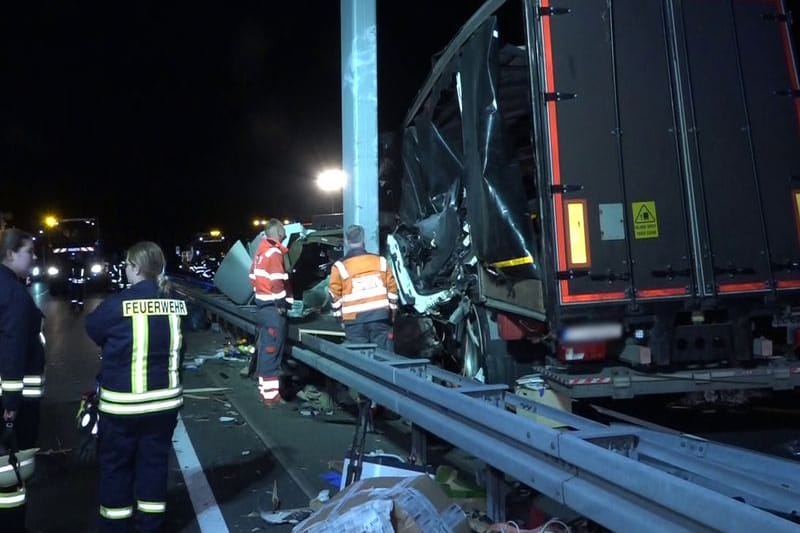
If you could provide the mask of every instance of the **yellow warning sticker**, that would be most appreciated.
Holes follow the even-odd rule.
[[[522,257],[500,261],[493,263],[492,266],[499,268],[507,268],[527,264],[531,264],[534,262],[532,256],[528,255]]]
[[[634,235],[635,239],[639,239],[658,238],[659,236],[657,215],[655,201],[644,201],[642,202],[632,202],[632,208],[634,231]]]

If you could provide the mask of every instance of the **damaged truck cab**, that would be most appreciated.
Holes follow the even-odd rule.
[[[589,385],[612,384],[614,377],[725,368],[719,388],[791,388],[800,385],[797,330],[800,325],[800,93],[790,17],[783,1],[726,0],[498,1],[486,2],[444,50],[407,116],[395,150],[397,175],[384,178],[399,181],[398,226],[388,237],[388,254],[399,284],[401,302],[428,330],[427,342],[457,359],[465,373],[492,382],[508,382],[534,367],[572,396],[617,395],[617,391],[595,387],[585,395],[570,376],[585,375]],[[691,391],[695,381],[682,375],[669,386],[639,385],[619,395]]]

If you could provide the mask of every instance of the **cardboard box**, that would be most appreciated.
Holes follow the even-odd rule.
[[[384,477],[365,479],[354,483],[339,493],[309,518],[294,527],[293,533],[345,533],[350,523],[354,524],[352,531],[375,533],[470,533],[469,521],[463,511],[448,498],[437,484],[426,475],[412,477]],[[388,513],[391,527],[382,524],[382,517],[377,516],[384,512]],[[364,529],[364,522],[375,524],[372,529]]]
[[[543,379],[532,376],[526,376],[517,380],[517,385],[514,390],[515,394],[535,401],[542,404],[567,412],[571,412],[571,399],[565,395],[558,393],[549,388]],[[517,414],[553,428],[557,428],[563,426],[559,422],[531,412],[523,410],[518,410]]]

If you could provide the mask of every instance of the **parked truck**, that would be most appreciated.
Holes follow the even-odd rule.
[[[730,390],[789,389],[800,386],[800,363],[797,358],[800,322],[800,91],[790,14],[783,1],[727,0],[491,0],[478,10],[443,51],[411,107],[384,168],[396,173],[381,178],[396,185],[398,226],[388,237],[388,254],[398,283],[406,320],[416,324],[414,353],[436,354],[459,365],[465,374],[490,382],[507,382],[535,370],[553,387],[573,397],[627,397],[643,394]]]

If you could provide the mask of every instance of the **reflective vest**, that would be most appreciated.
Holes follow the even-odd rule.
[[[348,256],[334,264],[331,270],[329,285],[329,291],[332,301],[333,314],[346,322],[366,322],[389,319],[396,308],[398,299],[396,283],[385,258],[374,254],[363,252]]]
[[[98,410],[102,413],[121,416],[142,415],[173,410],[181,406],[183,401],[179,375],[180,352],[182,344],[181,317],[187,314],[186,304],[183,300],[165,297],[158,292],[156,281],[146,280],[104,300],[86,319],[86,330],[89,335],[102,349],[102,364]]]
[[[270,238],[264,238],[259,244],[251,265],[249,276],[255,295],[256,301],[263,303],[276,303],[284,301],[288,303],[293,303],[291,287],[288,281],[288,275],[284,266],[284,255],[288,252],[282,244]]]

